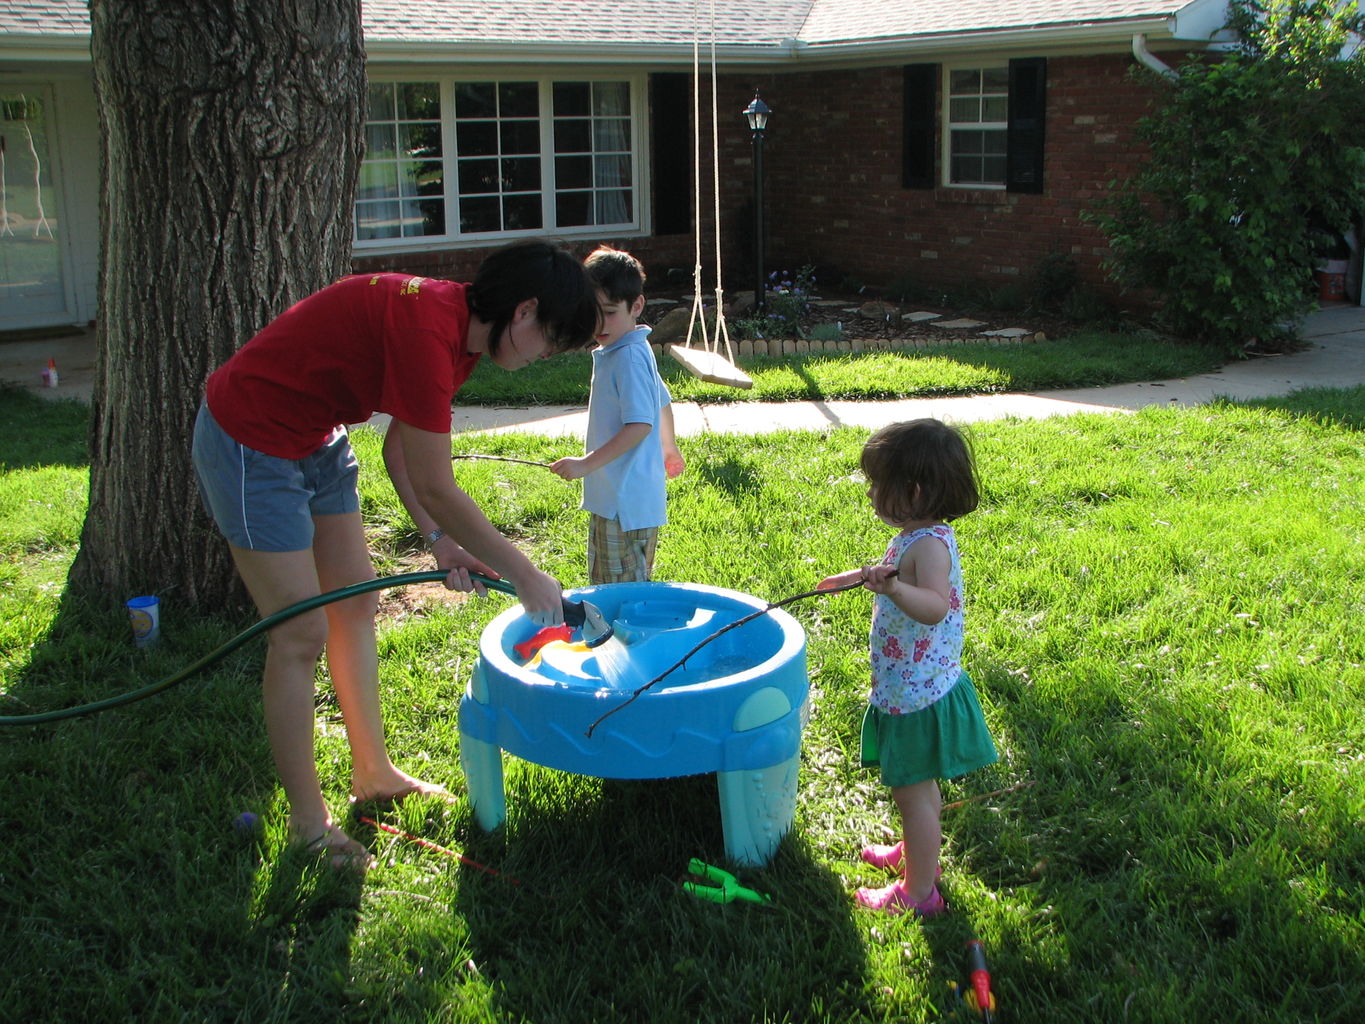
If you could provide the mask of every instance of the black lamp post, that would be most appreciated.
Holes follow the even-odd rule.
[[[743,111],[752,132],[754,179],[754,204],[755,310],[761,314],[765,308],[764,247],[763,181],[763,147],[764,135],[771,110],[760,98],[756,89],[754,99]]]

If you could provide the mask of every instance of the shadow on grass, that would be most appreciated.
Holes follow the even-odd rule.
[[[179,614],[175,608],[162,605],[160,642],[146,649],[135,646],[122,601],[93,602],[76,599],[63,592],[45,636],[29,649],[21,668],[14,669],[0,701],[0,717],[15,719],[46,717],[51,721],[3,723],[0,729],[50,728],[89,714],[98,716],[117,711],[134,715],[165,715],[164,705],[181,691],[202,690],[244,672],[258,682],[266,641],[258,637],[212,661],[203,661],[255,621],[244,616],[236,621]],[[134,699],[107,709],[101,705],[126,695]],[[175,679],[200,662],[196,671],[180,679]],[[246,692],[257,697],[259,686],[254,684]]]
[[[758,494],[762,489],[761,474],[754,466],[732,456],[728,456],[719,460],[709,460],[701,463],[695,472],[705,484],[716,488],[727,494],[734,496]]]
[[[20,386],[0,382],[0,467],[12,470],[56,465],[76,467],[89,466],[87,437],[90,408],[76,399],[49,400],[36,397]],[[35,422],[41,423],[41,431],[34,431]]]
[[[261,719],[258,656],[245,656],[136,703],[38,726],[8,726],[0,731],[0,777],[6,779],[0,826],[11,840],[0,846],[0,915],[6,936],[0,971],[9,981],[5,1004],[20,1019],[74,1019],[93,1006],[102,1019],[289,1020],[305,1014],[333,1020],[343,1004],[360,891],[358,879],[331,872],[302,855],[261,860],[271,843],[234,831],[234,818],[249,808],[280,831],[284,817],[270,806],[276,784]],[[212,623],[176,623],[155,650],[134,649],[124,621],[100,622],[64,601],[47,638],[36,648],[14,691],[36,712],[102,699],[169,676],[222,640],[226,627]]]
[[[455,910],[469,925],[476,963],[493,965],[499,1016],[508,1020],[714,1022],[766,1019],[824,1019],[816,1008],[838,1009],[830,1019],[858,1019],[872,1011],[864,996],[865,954],[839,879],[817,863],[799,836],[789,834],[768,866],[748,869],[728,866],[744,885],[773,897],[769,907],[743,902],[716,904],[687,895],[681,887],[690,857],[725,866],[715,776],[643,781],[599,781],[556,774],[557,787],[534,786],[548,769],[529,768],[509,798],[509,823],[499,834],[472,836],[472,849],[493,860],[503,848],[506,870],[524,883],[514,890],[471,868],[462,873]],[[565,801],[554,807],[541,794],[553,791]],[[819,971],[798,968],[819,962]]]
[[[1310,793],[1296,794],[1297,766],[1278,779],[1274,759],[1252,760],[1235,719],[1224,709],[1096,684],[1043,708],[1027,677],[999,665],[980,667],[981,691],[989,694],[1016,774],[1036,779],[1038,784],[1003,799],[998,807],[975,805],[944,825],[965,866],[980,861],[983,885],[1030,909],[987,943],[997,988],[1007,1009],[1026,993],[1055,995],[1049,1020],[1201,1020],[1211,1004],[1237,1005],[1248,1019],[1319,1020],[1325,992],[1333,1003],[1352,1006],[1361,995],[1361,955],[1346,921],[1359,912],[1365,845],[1349,805],[1315,804],[1324,821],[1316,830],[1284,811],[1285,800],[1313,803]]]
[[[1231,402],[1221,401],[1213,403],[1213,408],[1223,405],[1280,411],[1296,417],[1305,418],[1356,431],[1365,430],[1365,385],[1346,388],[1303,388],[1284,396]]]

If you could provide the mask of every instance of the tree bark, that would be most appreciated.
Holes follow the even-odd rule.
[[[102,133],[101,251],[96,376],[92,398],[90,504],[69,586],[120,601],[139,592],[169,595],[178,606],[220,608],[241,599],[225,543],[201,507],[190,459],[192,427],[207,376],[275,315],[349,270],[355,182],[363,145],[364,53],[358,0],[91,0],[92,54]]]

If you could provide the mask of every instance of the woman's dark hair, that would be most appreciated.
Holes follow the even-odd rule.
[[[860,465],[871,487],[871,499],[878,514],[894,522],[927,519],[950,521],[974,510],[979,503],[979,490],[972,454],[965,437],[960,431],[937,420],[926,418],[889,425],[871,436],[862,450]]]
[[[544,241],[529,240],[512,244],[495,251],[484,259],[469,289],[468,298],[471,313],[491,325],[489,346],[490,354],[498,351],[504,333],[519,305],[530,298],[537,301],[536,316],[553,351],[562,352],[586,347],[593,342],[597,329],[599,313],[595,287],[580,262],[566,251]]]

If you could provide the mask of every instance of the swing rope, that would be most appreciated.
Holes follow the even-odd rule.
[[[671,347],[672,354],[692,372],[706,379],[739,387],[752,387],[752,381],[734,366],[735,358],[725,318],[721,248],[720,189],[715,0],[710,0],[710,44],[711,121],[713,222],[715,247],[716,281],[715,295],[716,317],[713,334],[707,323],[704,310],[701,252],[701,137],[700,0],[694,0],[693,76],[693,135],[692,142],[694,195],[693,199],[694,231],[693,301],[685,344]],[[715,371],[700,371],[679,354],[679,350],[690,351],[699,324],[702,346],[712,365],[727,361],[729,366],[717,376]],[[723,339],[725,356],[718,350]]]
[[[735,359],[725,319],[721,248],[720,187],[718,125],[718,93],[715,16],[716,0],[710,0],[710,32],[711,122],[713,219],[715,247],[716,285],[715,292],[717,316],[714,346],[718,346],[723,337],[725,345],[726,357],[733,364]],[[700,233],[699,213],[700,200],[698,195],[698,237]],[[695,290],[700,294],[700,287]]]

